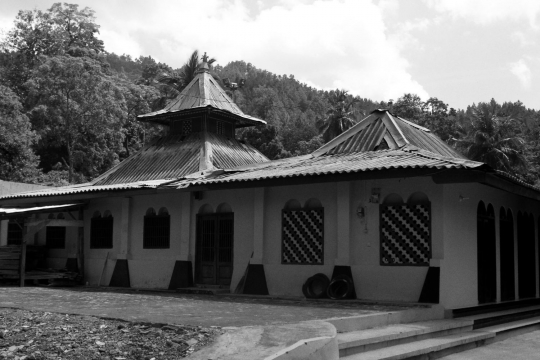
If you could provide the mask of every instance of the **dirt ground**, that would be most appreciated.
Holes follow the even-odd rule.
[[[55,359],[113,359],[117,360],[130,359],[176,359],[186,357],[195,351],[211,342],[222,331],[219,327],[179,326],[153,326],[149,324],[134,323],[116,320],[101,319],[93,316],[70,315],[36,311],[9,309],[0,309],[0,358],[5,359],[30,360]]]

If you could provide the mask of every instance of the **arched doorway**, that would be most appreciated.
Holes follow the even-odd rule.
[[[197,239],[196,250],[196,269],[195,276],[196,282],[200,284],[230,286],[233,270],[234,230],[234,214],[231,208],[228,204],[222,204],[217,207],[217,213],[212,213],[210,205],[202,206],[197,217],[197,231],[196,235]]]
[[[517,242],[518,244],[518,277],[519,299],[535,297],[536,293],[536,272],[535,235],[534,220],[532,214],[519,212],[517,224],[518,236]]]
[[[501,288],[501,301],[508,301],[515,300],[515,286],[514,241],[514,228],[513,215],[510,209],[506,211],[504,207],[501,207],[500,212],[500,254]]]
[[[497,293],[496,266],[496,245],[495,222],[495,216],[493,207],[490,203],[487,208],[481,200],[477,209],[477,255],[478,277],[478,300],[479,304],[495,302]]]

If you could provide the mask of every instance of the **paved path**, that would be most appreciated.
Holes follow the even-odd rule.
[[[441,359],[448,360],[505,360],[536,360],[540,359],[540,331],[534,331],[485,346],[447,356]]]
[[[106,288],[56,288],[30,287],[24,288],[6,287],[0,289],[0,307],[10,307],[31,310],[90,315],[135,321],[206,326],[244,326],[285,324],[311,320],[361,315],[371,313],[403,309],[405,308],[377,305],[368,305],[356,303],[314,302],[303,300],[280,300],[264,298],[254,298],[227,296],[145,292],[133,290],[121,290]]]

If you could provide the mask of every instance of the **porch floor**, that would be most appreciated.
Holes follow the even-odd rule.
[[[172,292],[144,291],[132,289],[85,287],[63,288],[37,287],[2,287],[0,291],[0,307],[4,307],[73,314],[90,315],[141,322],[230,327],[283,324],[340,317],[345,317],[380,313],[405,309],[415,305],[369,303],[358,301],[337,302],[333,301],[310,301],[299,298],[276,298],[261,296],[253,296],[180,294]]]

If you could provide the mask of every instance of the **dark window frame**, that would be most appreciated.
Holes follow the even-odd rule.
[[[112,216],[100,217],[102,216],[95,216],[91,218],[90,241],[90,249],[113,249],[113,241],[114,219]]]
[[[162,209],[157,215],[151,207],[144,216],[143,237],[143,249],[170,249],[170,215],[166,209]]]

